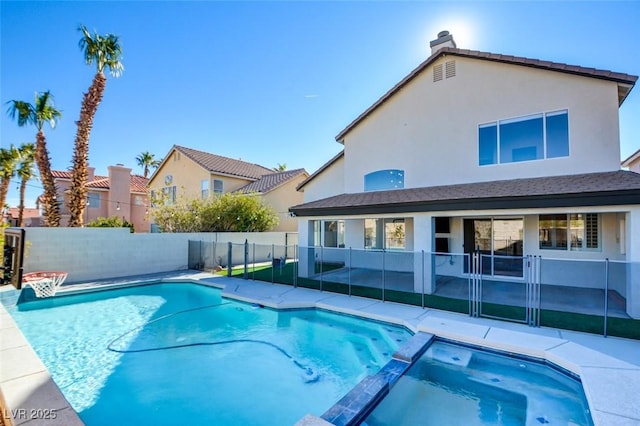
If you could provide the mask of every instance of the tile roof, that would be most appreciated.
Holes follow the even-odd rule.
[[[109,181],[108,177],[105,177],[95,176],[93,180],[87,183],[87,188],[104,189],[109,189],[110,187]]]
[[[136,192],[147,193],[148,189],[148,187],[149,179],[139,175],[131,175],[131,192]]]
[[[25,219],[28,218],[35,218],[40,217],[40,210],[36,208],[24,208],[23,212],[23,216]],[[19,208],[15,207],[17,208],[8,208],[5,214],[7,217],[18,218],[19,214]]]
[[[139,175],[130,175],[130,188],[131,192],[140,193],[147,193],[147,186],[149,179]],[[96,175],[93,180],[87,183],[87,188],[100,189],[110,189],[109,177]],[[72,172],[70,171],[64,171],[52,170],[53,179],[66,179],[70,180]]]
[[[256,192],[261,193],[265,193],[269,192],[295,177],[306,173],[305,169],[301,168],[302,169],[297,169],[280,172],[272,172],[271,174],[267,174],[263,176],[258,180],[250,183],[233,192],[245,193]]]
[[[598,69],[540,60],[508,55],[494,54],[493,53],[448,47],[440,49],[428,58],[386,93],[352,122],[334,138],[341,142],[348,132],[392,96],[425,70],[430,65],[441,56],[450,55],[499,62],[514,65],[524,66],[600,79],[609,80],[629,87],[618,87],[620,106],[639,77],[627,74]]]
[[[72,177],[72,172],[70,171],[64,171],[52,170],[51,172],[53,177],[56,178],[67,179],[71,179]]]
[[[210,172],[225,174],[235,176],[252,179],[257,179],[266,174],[270,174],[274,172],[273,170],[256,164],[234,159],[180,146],[174,144],[173,148],[182,153]]]
[[[496,181],[395,190],[377,191],[349,194],[343,194],[294,206],[290,210],[300,216],[308,216],[334,214],[378,213],[459,210],[479,210],[487,208],[524,208],[635,204],[640,204],[640,174],[621,170],[619,171],[560,176]]]

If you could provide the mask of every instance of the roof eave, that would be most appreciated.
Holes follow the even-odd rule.
[[[314,179],[321,174],[334,163],[342,157],[344,156],[344,150],[343,150],[337,154],[332,158],[324,164],[317,170],[310,175],[302,182],[296,187],[296,190],[299,191],[310,182]]]
[[[373,204],[358,206],[349,206],[306,208],[302,205],[292,207],[288,209],[297,216],[339,216],[373,214],[394,214],[443,211],[522,209],[559,208],[628,205],[635,205],[640,204],[640,190],[616,190],[586,193],[525,196],[476,198],[395,203]]]
[[[636,153],[631,154],[628,158],[623,161],[622,161],[621,165],[624,167],[628,167],[630,164],[632,162],[638,159],[640,159],[640,149],[635,152]]]

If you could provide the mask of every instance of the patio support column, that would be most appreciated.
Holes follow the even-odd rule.
[[[310,277],[313,273],[314,269],[309,267],[309,263],[313,264],[313,255],[310,259],[310,254],[313,250],[309,248],[313,245],[311,239],[313,234],[310,228],[312,224],[310,220],[299,218],[298,221],[298,239],[299,243],[298,262],[298,276],[303,277]]]
[[[626,226],[626,246],[627,259],[630,263],[627,276],[626,300],[627,302],[627,314],[636,319],[640,319],[640,237],[640,211],[640,207],[634,207],[627,213],[625,218]]]
[[[428,214],[414,216],[413,223],[414,265],[414,291],[421,294],[423,287],[423,278],[424,280],[424,288],[425,294],[432,294],[435,290],[435,281],[432,269],[432,256],[434,245],[434,231],[433,216]],[[422,274],[423,269],[422,264],[422,249],[425,253],[424,266],[424,277]]]

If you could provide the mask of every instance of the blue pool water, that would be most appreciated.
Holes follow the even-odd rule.
[[[388,425],[436,425],[440,426],[511,425],[573,425],[593,425],[585,395],[579,381],[544,364],[473,349],[436,340],[425,353],[397,382],[390,392],[365,420],[367,426]]]
[[[54,298],[6,306],[8,310],[71,404],[87,425],[133,424],[282,425],[292,424],[308,413],[321,415],[363,378],[378,371],[391,357],[392,353],[410,337],[410,333],[402,328],[316,310],[278,311],[221,298],[220,290],[188,283],[169,284],[165,283]]]

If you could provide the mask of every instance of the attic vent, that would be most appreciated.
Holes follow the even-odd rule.
[[[456,73],[455,61],[449,61],[445,63],[446,77],[447,78],[455,77]]]
[[[439,81],[443,79],[443,65],[441,64],[437,64],[439,65],[435,65],[433,69],[433,80],[434,82]]]

